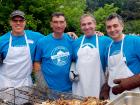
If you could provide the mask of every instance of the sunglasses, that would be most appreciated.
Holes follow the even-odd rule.
[[[15,23],[20,22],[18,23],[22,23],[26,20],[24,19],[13,19],[12,21]]]

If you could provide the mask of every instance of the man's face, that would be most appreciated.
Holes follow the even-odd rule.
[[[106,29],[109,36],[112,37],[115,41],[116,39],[116,41],[121,39],[123,34],[122,33],[123,29],[123,25],[121,21],[118,20],[118,18],[114,18],[114,19],[106,21]]]
[[[95,32],[96,24],[93,20],[92,17],[88,16],[86,17],[84,17],[80,22],[81,29],[86,36],[90,36],[94,34]]]
[[[52,20],[50,24],[51,24],[51,28],[52,28],[54,33],[61,34],[63,33],[66,27],[66,22],[64,17],[62,16],[57,16],[59,17],[55,16],[51,18],[53,19]]]
[[[14,17],[11,21],[10,19],[10,24],[12,28],[12,33],[15,35],[19,35],[23,34],[24,30],[26,24],[25,19],[21,18],[23,17],[18,16]]]

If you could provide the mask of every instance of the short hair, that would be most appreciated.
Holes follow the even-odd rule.
[[[110,14],[107,18],[106,21],[113,20],[111,19],[117,18],[122,24],[123,26],[124,24],[124,22],[122,17],[116,13],[114,13]]]
[[[95,17],[91,14],[85,14],[81,16],[80,21],[80,23],[82,19],[86,17],[91,17],[93,22],[97,23],[96,22],[96,21]]]
[[[64,13],[60,12],[54,12],[51,16],[51,18],[56,17],[63,16],[65,19],[65,17]]]

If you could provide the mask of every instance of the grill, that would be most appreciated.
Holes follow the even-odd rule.
[[[14,89],[12,88],[4,89],[0,91],[0,105],[33,105],[38,103],[39,104],[40,104],[45,101],[49,99],[50,100],[56,100],[61,98],[66,99],[74,99],[83,100],[83,97],[78,96],[74,95],[73,95],[70,93],[68,93],[56,91],[49,89],[43,90],[43,91],[35,87],[22,87],[18,88],[14,88]]]

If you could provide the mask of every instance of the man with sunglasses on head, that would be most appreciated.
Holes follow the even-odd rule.
[[[32,62],[34,58],[35,48],[36,44],[39,39],[43,37],[43,35],[37,32],[35,32],[28,30],[23,30],[25,29],[26,21],[24,12],[20,11],[21,10],[17,10],[13,12],[12,12],[10,16],[10,25],[12,29],[12,30],[0,37],[0,53],[2,57],[3,61],[3,62],[0,66],[0,89],[9,87],[13,87],[15,88],[23,86],[32,86],[31,71],[32,73]]]

